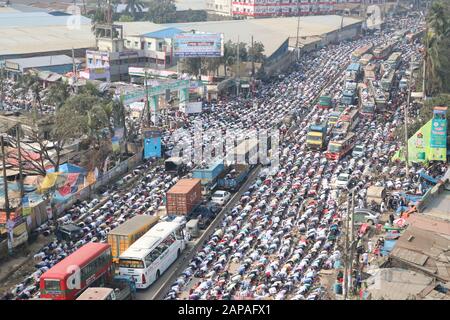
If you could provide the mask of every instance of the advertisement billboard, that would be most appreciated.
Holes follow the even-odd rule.
[[[174,56],[183,58],[190,57],[222,57],[224,49],[223,40],[223,34],[219,33],[181,33],[174,36],[173,43],[173,48]]]
[[[431,147],[434,148],[446,148],[447,144],[447,121],[444,119],[433,119],[432,123],[431,134]]]

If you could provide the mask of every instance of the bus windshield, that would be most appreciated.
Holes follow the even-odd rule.
[[[119,262],[119,267],[128,268],[144,268],[144,264],[142,260],[132,259],[120,259]]]
[[[327,149],[331,152],[336,153],[341,151],[342,147],[343,146],[339,144],[335,144],[331,143],[330,145],[329,143],[329,149]]]
[[[322,140],[322,136],[308,135],[307,139],[311,141],[320,141]]]
[[[45,289],[48,291],[60,291],[61,289],[60,284],[60,280],[46,279],[45,280]]]

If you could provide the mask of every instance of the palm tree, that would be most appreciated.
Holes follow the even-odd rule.
[[[131,15],[135,20],[136,18],[138,13],[142,13],[144,8],[144,4],[141,1],[137,0],[127,0],[127,5],[125,9],[125,12],[131,14]]]
[[[427,31],[425,35],[425,51],[426,77],[428,81],[427,86],[424,90],[431,94],[442,91],[444,82],[443,71],[443,62],[449,53],[449,49],[442,45],[450,35],[450,7],[448,4],[441,2],[434,2],[427,17]]]

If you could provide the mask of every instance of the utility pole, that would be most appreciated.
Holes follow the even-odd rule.
[[[147,69],[145,66],[144,71],[144,77],[145,103],[145,109],[149,110],[148,111],[147,116],[147,120],[149,127],[151,123],[151,113],[148,96],[148,86]]]
[[[254,42],[254,38],[252,34],[251,38],[252,52],[251,58],[252,60],[252,81],[255,75],[255,59]]]
[[[301,14],[300,7],[300,0],[297,0],[297,9],[298,13],[297,26],[296,43],[297,59],[298,62],[300,60],[299,47],[299,39],[300,21]]]
[[[6,225],[9,226],[9,225],[10,221],[10,209],[8,193],[8,186],[6,170],[5,148],[4,147],[4,139],[3,134],[0,138],[2,156],[3,172],[4,197],[4,206],[6,214]],[[12,250],[12,230],[8,227],[8,236],[7,234],[8,242],[8,249],[11,254]]]
[[[351,216],[350,233],[350,248],[349,275],[349,283],[348,288],[349,286],[349,291],[352,292],[353,290],[353,265],[354,245],[354,215],[355,201],[354,196],[355,198],[354,192],[354,188],[351,192],[351,213],[350,218]]]
[[[77,73],[74,54],[74,49],[72,46],[72,61],[73,67],[74,83],[73,82],[74,88],[74,93],[76,94],[78,93],[77,80]]]
[[[4,97],[4,67],[2,64],[0,67],[0,107],[3,111]]]
[[[240,53],[240,40],[238,35],[237,48],[237,97],[239,97],[240,91]]]
[[[409,159],[408,140],[408,126],[407,128],[408,122],[408,109],[410,104],[411,88],[411,83],[413,79],[413,73],[412,75],[413,70],[412,65],[413,67],[413,60],[411,57],[410,66],[410,80],[408,86],[408,90],[407,101],[406,105],[404,109],[404,124],[405,144],[405,157],[406,175],[409,176]]]
[[[429,43],[428,38],[428,23],[425,30],[425,37],[426,41],[425,50],[425,55],[423,61],[423,72],[422,76],[423,100],[425,101],[427,96],[426,83],[426,64],[428,56],[428,47]]]
[[[349,237],[350,207],[350,199],[348,195],[347,197],[347,214],[346,221],[345,236],[344,253],[345,251],[344,268],[344,300],[347,300],[348,292],[348,276],[349,260],[348,245],[349,241]]]
[[[18,153],[19,173],[19,177],[20,195],[20,199],[22,199],[24,195],[23,173],[23,169],[21,153],[20,134],[20,124],[17,124],[16,129],[16,133],[17,145]]]

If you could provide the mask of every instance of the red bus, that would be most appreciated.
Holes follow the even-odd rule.
[[[325,154],[326,158],[332,160],[338,160],[340,159],[350,152],[354,146],[356,141],[356,135],[352,132],[348,133],[344,138],[336,138],[331,140],[328,146],[328,149]]]
[[[101,243],[88,243],[83,246],[73,253],[55,265],[40,277],[40,298],[49,298],[53,300],[75,300],[79,294],[90,285],[94,285],[109,280],[113,274],[112,258],[111,253],[111,248],[109,244]]]

